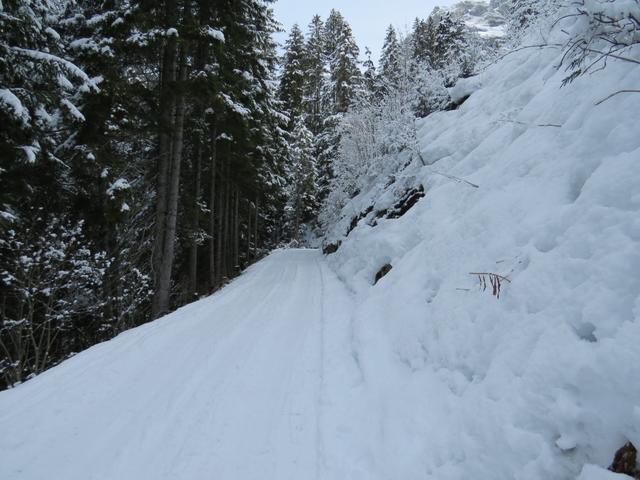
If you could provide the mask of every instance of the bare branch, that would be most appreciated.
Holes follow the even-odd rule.
[[[600,100],[595,103],[596,107],[597,106],[603,103],[613,97],[620,94],[625,93],[640,93],[640,89],[624,89],[615,92]]]

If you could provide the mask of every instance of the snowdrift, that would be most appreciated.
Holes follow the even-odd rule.
[[[478,76],[461,81],[451,93],[456,99],[471,95],[456,111],[439,112],[419,121],[420,152],[426,166],[414,155],[409,165],[393,178],[381,177],[344,207],[340,221],[332,228],[324,242],[340,247],[327,257],[331,266],[356,295],[358,306],[352,320],[352,349],[360,367],[367,413],[359,429],[364,461],[362,478],[519,479],[619,478],[605,469],[626,440],[640,446],[640,114],[640,94],[621,94],[595,105],[616,90],[640,86],[640,68],[629,63],[611,62],[603,69],[561,88],[566,72],[557,68],[563,52],[553,48],[520,50],[503,58]],[[422,187],[425,195],[400,218],[385,218],[384,213],[409,190]],[[492,295],[491,276],[478,276],[471,273],[495,274],[503,277],[499,299]],[[386,263],[393,268],[374,285],[376,275]]]

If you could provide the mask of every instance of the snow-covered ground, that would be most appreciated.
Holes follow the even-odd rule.
[[[273,253],[219,293],[88,350],[15,389],[0,393],[0,478],[4,480],[54,480],[233,479],[301,479],[324,478],[332,463],[332,417],[323,406],[332,402],[333,380],[338,385],[346,371],[332,369],[340,359],[339,344],[346,345],[350,299],[317,250],[290,250]]]
[[[502,480],[627,479],[604,471],[625,441],[640,442],[640,94],[621,94],[595,105],[616,90],[640,86],[640,67],[611,60],[607,67],[560,89],[564,72],[556,68],[563,52],[550,48],[521,50],[504,58],[479,76],[461,82],[451,93],[456,99],[472,94],[457,111],[436,113],[419,122],[420,148],[427,167],[414,160],[393,182],[380,178],[347,205],[327,241],[342,240],[337,252],[324,258],[315,250],[287,250],[275,252],[217,294],[93,348],[13,390],[0,393],[0,478],[14,480],[215,479]],[[377,211],[390,207],[405,188],[420,186],[425,188],[425,196],[401,218],[372,221]],[[500,299],[480,289],[473,271],[504,275]],[[346,237],[353,217],[374,207]],[[374,285],[375,274],[388,262],[393,269]]]
[[[615,91],[640,85],[640,67],[631,63],[609,61],[606,68],[575,80],[571,85],[561,88],[566,71],[557,68],[563,52],[555,47],[514,52],[478,76],[460,82],[451,93],[457,99],[472,94],[457,111],[435,113],[419,122],[420,150],[428,167],[416,160],[393,180],[383,176],[348,203],[326,242],[343,241],[338,251],[328,257],[331,266],[354,293],[357,307],[353,319],[353,341],[370,399],[372,434],[365,438],[372,461],[370,478],[499,479],[576,479],[587,464],[583,478],[610,478],[605,469],[626,440],[640,445],[640,94],[621,94],[595,105]],[[389,208],[410,187],[424,186],[425,196],[400,219],[374,219],[376,212]],[[500,299],[481,289],[474,271],[505,275]],[[374,275],[388,262],[393,269],[374,286]],[[349,235],[352,219],[362,213],[363,217]],[[455,178],[477,184],[478,189]]]

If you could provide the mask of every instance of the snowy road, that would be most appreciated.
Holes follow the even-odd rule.
[[[339,360],[340,334],[331,334],[333,345],[324,342],[328,313],[333,325],[347,325],[351,299],[316,250],[291,250],[275,252],[217,294],[93,348],[17,388],[0,394],[0,479],[128,480],[161,479],[310,479],[327,477],[323,404],[329,402],[325,374],[326,367]],[[331,360],[324,359],[326,349],[333,350]]]

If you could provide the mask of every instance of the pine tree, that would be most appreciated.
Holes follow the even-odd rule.
[[[461,62],[466,46],[464,24],[462,21],[454,19],[448,11],[441,15],[436,28],[435,39],[433,49],[433,58],[432,60],[434,68],[443,68],[448,65]]]
[[[307,39],[304,52],[305,62],[304,70],[305,74],[305,80],[303,88],[303,103],[307,126],[314,136],[320,133],[322,128],[324,108],[323,101],[323,95],[327,74],[325,59],[324,30],[324,24],[319,15],[315,15],[312,20],[308,28]]]
[[[433,55],[435,43],[436,28],[433,16],[429,16],[427,20],[420,19],[416,18],[412,31],[412,36],[413,56],[417,63],[431,67],[433,67]]]
[[[282,60],[282,73],[279,86],[279,97],[283,104],[284,109],[289,113],[292,122],[303,113],[303,102],[307,63],[305,53],[305,45],[304,36],[296,23],[292,28],[290,35],[285,45],[285,53]]]
[[[379,61],[380,71],[380,79],[385,88],[392,88],[398,85],[400,73],[400,46],[395,28],[390,24],[386,31],[386,32],[380,59]]]
[[[327,21],[325,32],[327,46],[332,45],[332,50],[328,50],[328,60],[330,76],[330,81],[328,85],[327,100],[330,104],[329,110],[333,113],[342,113],[346,112],[361,80],[361,73],[358,67],[359,49],[354,39],[350,25],[336,14],[338,19],[333,22]],[[330,28],[334,22],[338,29]]]
[[[324,112],[322,127],[317,136],[318,168],[319,172],[319,196],[322,201],[328,193],[333,176],[333,164],[340,141],[339,125],[342,117],[354,100],[362,82],[362,77],[358,65],[359,49],[353,37],[351,28],[338,11],[332,10],[325,24],[324,36],[325,54],[328,67],[328,78],[324,86],[322,103]]]
[[[313,150],[313,137],[311,133],[306,127],[302,119],[297,118],[292,129],[290,148],[290,162],[287,169],[287,176],[289,180],[287,187],[287,202],[286,209],[288,220],[288,225],[292,238],[296,241],[300,241],[301,228],[304,223],[312,221],[317,213],[317,174]]]
[[[60,11],[51,11],[48,1],[20,1],[6,3],[0,16],[0,135],[0,229],[9,222],[22,216],[22,207],[30,208],[34,206],[47,204],[52,205],[63,196],[51,197],[50,192],[63,188],[64,163],[59,156],[60,149],[73,140],[76,130],[85,120],[78,103],[83,91],[97,90],[97,86],[82,69],[66,58],[68,46],[56,29]]]
[[[361,95],[367,98],[371,98],[375,93],[378,86],[378,82],[376,68],[371,56],[371,52],[369,48],[365,47],[365,53],[366,59],[363,63],[362,86],[361,91]]]

